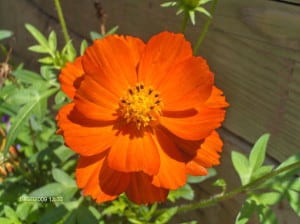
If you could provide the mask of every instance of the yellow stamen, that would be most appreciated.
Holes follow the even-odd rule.
[[[125,96],[120,99],[120,108],[121,116],[125,119],[127,123],[134,122],[138,129],[145,127],[153,123],[157,120],[161,113],[162,107],[162,101],[158,92],[154,90],[150,87],[146,87],[142,84],[138,83],[134,88],[130,87],[127,91]]]

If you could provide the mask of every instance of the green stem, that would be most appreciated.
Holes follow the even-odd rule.
[[[60,2],[60,0],[54,0],[56,9],[57,11],[58,18],[62,29],[63,34],[66,44],[70,42],[70,38],[68,33],[65,21],[63,14],[62,9]]]
[[[184,13],[184,17],[182,23],[181,29],[181,33],[183,33],[184,35],[185,32],[189,17],[189,14],[187,10],[185,10]]]
[[[210,13],[211,15],[212,16],[207,18],[209,19],[207,19],[201,32],[199,37],[193,50],[193,54],[196,55],[202,43],[207,32],[212,20],[212,18],[214,14],[216,8],[217,2],[217,0],[213,0],[211,7]]]
[[[193,204],[184,205],[178,208],[177,212],[184,212],[202,208],[212,206],[220,202],[234,197],[242,193],[244,193],[250,190],[254,187],[260,184],[273,177],[283,173],[289,170],[295,169],[296,168],[300,168],[300,161],[294,163],[280,169],[276,170],[273,171],[265,175],[260,177],[245,185],[235,189],[227,193],[221,195],[217,195],[211,198],[204,200],[202,200]],[[163,212],[168,209],[162,209],[157,211],[158,214],[164,213]]]

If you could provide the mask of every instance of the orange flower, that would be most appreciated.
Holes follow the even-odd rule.
[[[113,200],[124,191],[129,199],[137,203],[151,203],[165,200],[170,189],[177,189],[185,184],[187,174],[194,175],[207,175],[206,168],[219,164],[219,154],[223,144],[215,129],[219,127],[224,119],[225,109],[228,105],[221,91],[214,86],[214,77],[203,57],[194,57],[190,45],[181,34],[163,32],[151,38],[147,44],[143,43],[140,39],[128,36],[111,35],[101,40],[97,40],[88,48],[83,56],[76,59],[75,63],[68,63],[59,76],[63,91],[73,100],[60,110],[57,117],[59,129],[58,133],[63,136],[67,145],[80,155],[76,171],[76,177],[78,186],[83,189],[83,195],[89,195],[98,202]]]

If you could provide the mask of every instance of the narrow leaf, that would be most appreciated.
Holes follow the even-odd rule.
[[[267,146],[270,136],[270,134],[264,134],[257,140],[252,149],[249,158],[250,166],[252,170],[253,171],[259,168],[263,163],[265,159],[266,154],[266,150]]]
[[[249,162],[245,155],[242,154],[238,152],[234,151],[232,151],[231,156],[231,158],[234,168],[238,174],[240,178],[242,185],[244,185],[248,183],[250,179],[250,178]]]
[[[50,50],[48,46],[48,42],[45,36],[36,28],[30,24],[25,24],[26,29],[27,29],[40,45],[46,48],[48,48],[48,50]]]
[[[0,40],[1,40],[11,37],[13,34],[14,33],[8,30],[0,30]]]
[[[4,159],[9,149],[9,148],[13,143],[17,136],[20,129],[23,125],[28,119],[32,113],[34,111],[35,107],[39,105],[41,101],[47,98],[56,92],[58,90],[55,88],[48,90],[32,99],[32,101],[22,107],[15,118],[15,122],[12,124],[11,128],[8,133],[4,150]]]
[[[76,187],[76,183],[68,174],[61,170],[56,168],[55,167],[52,171],[52,173],[54,180],[55,180],[63,185],[67,187]]]

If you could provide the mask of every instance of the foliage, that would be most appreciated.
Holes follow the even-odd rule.
[[[285,199],[286,199],[295,213],[300,217],[300,212],[299,208],[300,202],[300,177],[296,175],[300,172],[300,168],[298,167],[282,174],[278,174],[264,182],[259,184],[251,191],[247,190],[247,197],[236,219],[236,224],[243,224],[247,223],[252,215],[257,212],[260,223],[278,223],[276,215],[272,210],[272,206]],[[300,161],[300,154],[293,155],[275,169],[274,169],[272,165],[263,165],[266,155],[267,144],[270,136],[269,134],[265,134],[258,139],[250,153],[249,158],[242,154],[234,151],[232,152],[231,156],[234,167],[240,178],[242,185],[245,186],[250,183],[257,180],[262,177],[273,172],[275,173],[293,163]]]
[[[236,219],[237,224],[247,223],[255,212],[261,223],[278,223],[276,216],[271,207],[283,200],[288,201],[292,210],[300,217],[300,183],[299,172],[300,154],[294,155],[275,168],[271,165],[264,165],[267,145],[270,135],[265,133],[255,144],[248,158],[239,152],[232,152],[232,163],[241,180],[241,186],[227,193],[227,185],[225,179],[219,179],[212,185],[221,188],[221,193],[203,201],[195,202],[193,186],[217,175],[216,170],[210,169],[208,176],[198,177],[189,176],[187,185],[175,191],[171,191],[168,196],[168,206],[156,204],[139,206],[129,201],[124,194],[116,200],[102,204],[97,204],[89,198],[83,197],[75,182],[74,173],[77,155],[65,146],[61,137],[56,134],[55,114],[59,108],[69,100],[61,90],[57,77],[60,69],[69,61],[73,61],[78,51],[81,56],[90,42],[84,39],[77,51],[70,40],[59,50],[56,31],[51,31],[47,37],[31,24],[25,24],[26,28],[36,41],[35,45],[29,47],[30,51],[44,55],[38,60],[41,69],[37,72],[25,69],[23,65],[14,66],[3,78],[3,84],[0,88],[0,115],[2,119],[0,126],[0,140],[1,144],[0,159],[0,220],[0,224],[37,223],[49,224],[56,223],[111,223],[158,224],[169,223],[172,218],[181,211],[187,211],[209,206],[244,192],[247,197]],[[162,3],[163,7],[178,6],[177,14],[183,13],[189,16],[191,22],[195,25],[195,12],[199,12],[211,17],[211,13],[202,7],[212,0],[179,0]],[[90,32],[91,40],[100,39],[117,31],[117,25],[104,34]],[[0,30],[0,41],[12,36],[13,32],[6,30]],[[0,44],[3,54],[7,55],[9,51],[4,45]],[[179,201],[189,203],[181,206]],[[198,223],[196,221],[189,221],[190,224]]]

